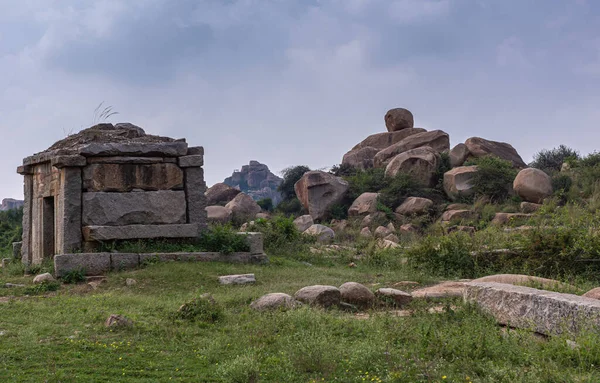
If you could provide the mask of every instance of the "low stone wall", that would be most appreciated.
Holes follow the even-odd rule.
[[[151,262],[179,261],[240,263],[255,264],[268,264],[268,257],[264,254],[263,245],[263,235],[259,233],[248,233],[237,233],[244,236],[250,248],[250,252],[241,252],[229,254],[224,254],[216,252],[196,252],[158,253],[85,253],[63,254],[54,256],[55,277],[61,278],[71,271],[82,270],[88,275],[100,275],[112,271],[117,271],[137,268]]]
[[[583,329],[600,328],[600,300],[593,299],[570,294],[559,293],[532,288],[499,283],[484,282],[465,283],[464,298],[466,302],[476,303],[481,309],[494,317],[498,323],[508,326],[530,330],[547,335],[556,335],[564,332],[575,333]]]

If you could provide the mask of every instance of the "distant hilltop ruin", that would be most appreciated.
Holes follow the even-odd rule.
[[[244,165],[240,171],[237,170],[233,172],[232,176],[225,179],[224,182],[227,185],[238,189],[251,197],[256,201],[268,198],[272,200],[275,206],[282,200],[282,195],[276,190],[283,180],[274,174],[269,170],[268,166],[257,161],[252,160],[248,165]]]

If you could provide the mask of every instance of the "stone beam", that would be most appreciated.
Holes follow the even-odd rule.
[[[154,156],[177,157],[186,155],[188,150],[188,143],[176,141],[177,142],[151,143],[92,143],[84,146],[79,149],[79,153],[85,157],[100,156],[118,156],[122,155],[129,156]]]
[[[198,236],[199,230],[198,224],[173,224],[171,225],[138,225],[116,226],[87,226],[83,227],[83,236],[86,241],[98,241],[121,240],[140,239],[163,238],[194,238]]]

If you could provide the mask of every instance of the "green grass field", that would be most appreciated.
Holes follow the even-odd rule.
[[[422,286],[434,281],[403,267],[369,266],[348,267],[342,262],[327,261],[314,266],[275,257],[269,266],[251,266],[208,263],[171,263],[150,265],[143,269],[107,275],[109,281],[93,291],[86,285],[63,285],[58,291],[36,296],[23,296],[27,288],[0,288],[0,382],[395,382],[600,382],[600,338],[595,334],[583,334],[576,338],[579,348],[571,349],[564,338],[543,339],[528,332],[502,329],[490,318],[456,300],[444,303],[415,301],[411,304],[412,316],[399,318],[385,309],[370,310],[368,319],[336,309],[301,308],[296,310],[260,313],[249,309],[249,303],[267,292],[283,292],[292,294],[301,287],[313,284],[339,285],[348,281],[360,282],[373,289],[408,280],[417,281]],[[179,306],[204,293],[211,293],[224,312],[221,319],[213,323],[174,319]],[[217,281],[218,275],[255,272],[258,284],[251,286],[220,286]],[[120,314],[134,320],[133,327],[107,329],[103,323],[110,314]],[[5,269],[0,282],[31,284],[31,277],[13,276]],[[135,278],[138,284],[129,288],[125,285],[126,278]],[[442,307],[439,313],[428,313],[431,306]]]

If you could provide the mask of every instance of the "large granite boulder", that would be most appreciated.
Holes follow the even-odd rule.
[[[233,214],[231,210],[223,206],[216,205],[214,206],[207,206],[205,209],[207,213],[207,219],[209,223],[224,224],[231,222],[232,218],[232,214]]]
[[[394,177],[400,173],[405,173],[411,175],[418,184],[424,187],[434,187],[436,181],[435,176],[440,160],[440,155],[432,148],[426,146],[406,151],[394,157],[388,164],[385,171],[385,176],[390,178]]]
[[[281,310],[292,309],[301,304],[289,295],[284,293],[270,293],[263,296],[251,303],[250,307],[255,310],[259,311],[276,310]]]
[[[298,231],[303,232],[305,231],[314,224],[314,221],[311,215],[303,215],[303,216],[297,217],[293,222]]]
[[[232,211],[232,217],[233,221],[237,224],[241,224],[245,222],[254,218],[257,213],[261,212],[261,208],[251,197],[244,193],[239,193],[233,200],[228,203],[225,207]]]
[[[374,167],[379,168],[384,167],[397,155],[412,149],[423,147],[429,147],[438,153],[439,153],[449,150],[449,138],[448,134],[440,130],[432,131],[414,134],[407,137],[401,141],[382,150],[375,155],[374,160]]]
[[[426,198],[416,197],[407,197],[401,205],[396,208],[395,213],[406,216],[420,215],[425,214],[433,207],[434,203],[432,200]]]
[[[207,200],[206,202],[208,206],[214,205],[227,204],[237,196],[241,191],[228,185],[224,183],[217,183],[208,189],[205,194]]]
[[[544,199],[552,195],[553,190],[551,177],[541,170],[533,168],[527,168],[520,171],[517,175],[513,183],[513,190],[525,201],[539,204],[543,202]]]
[[[412,113],[408,110],[404,108],[395,108],[390,110],[385,114],[384,118],[387,130],[390,132],[399,131],[405,129],[414,128],[414,118]]]
[[[360,195],[352,204],[348,211],[348,215],[351,216],[367,215],[373,213],[377,211],[377,201],[379,194],[377,193],[371,193],[367,192]]]
[[[554,289],[558,288],[576,290],[574,286],[561,282],[557,280],[533,276],[518,274],[495,274],[472,280],[471,282],[491,282],[523,286],[534,287],[540,287],[548,289]]]
[[[350,151],[344,155],[342,160],[342,164],[351,166],[355,168],[364,170],[373,167],[373,159],[375,155],[379,152],[379,149],[372,147],[363,147],[358,149],[354,149]]]
[[[349,187],[349,183],[338,177],[322,171],[308,171],[302,177],[294,186],[297,197],[312,217],[316,220],[324,218],[329,208],[333,205],[341,201]]]
[[[472,182],[478,168],[477,166],[460,166],[452,169],[444,174],[444,183],[443,181],[444,190],[449,198],[452,200],[456,200],[462,197],[472,196],[474,192]]]
[[[518,153],[510,144],[501,142],[492,141],[477,137],[473,137],[466,140],[465,144],[469,151],[471,156],[478,158],[493,155],[502,159],[510,161],[515,168],[525,168],[526,165]]]
[[[463,143],[459,143],[454,147],[450,150],[449,154],[450,164],[452,168],[462,166],[468,158],[470,154],[467,146]]]
[[[304,234],[316,237],[318,242],[329,242],[333,240],[335,236],[335,232],[330,228],[324,225],[318,224],[313,224],[307,229],[303,232]]]
[[[401,141],[407,137],[415,134],[420,133],[426,132],[426,130],[422,128],[409,128],[398,131],[379,133],[371,135],[353,147],[352,150],[355,150],[367,147],[371,147],[380,150],[384,149],[388,147]]]
[[[563,333],[576,333],[583,330],[597,330],[600,325],[600,300],[569,294],[559,293],[532,288],[499,283],[485,282],[471,282],[465,283],[464,298],[466,302],[477,304],[482,310],[495,318],[498,323],[532,331],[547,335],[555,335]]]
[[[294,294],[294,298],[299,301],[311,305],[316,305],[326,307],[335,306],[340,303],[341,293],[339,289],[333,286],[319,285],[314,285],[305,287],[299,290]]]
[[[341,301],[359,306],[360,307],[367,307],[372,306],[375,300],[375,296],[371,290],[361,284],[354,282],[346,282],[339,287],[341,295]]]

